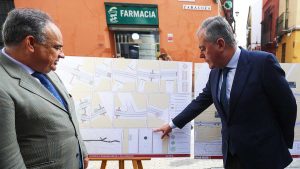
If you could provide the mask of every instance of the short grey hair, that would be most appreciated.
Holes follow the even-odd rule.
[[[236,45],[236,41],[234,37],[234,34],[232,28],[229,24],[224,17],[218,16],[214,16],[216,17],[210,17],[203,21],[203,22],[200,28],[198,29],[197,34],[199,37],[200,32],[204,31],[205,39],[210,42],[216,42],[217,39],[222,38],[223,38],[226,44],[232,47],[233,47]]]
[[[30,35],[34,37],[37,41],[39,43],[44,43],[47,39],[44,29],[47,24],[51,22],[52,22],[52,20],[49,15],[44,12],[41,11],[36,9],[26,8],[18,8],[9,12],[7,17],[3,25],[2,34],[3,41],[5,46],[14,45],[16,45],[23,41],[26,37]]]

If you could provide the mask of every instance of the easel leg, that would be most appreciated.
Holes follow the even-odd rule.
[[[142,162],[141,160],[137,160],[138,169],[143,169]]]
[[[101,160],[101,165],[100,169],[106,169],[108,159],[109,160],[113,160],[111,161],[115,160],[119,161],[119,169],[125,169],[125,160],[132,160],[133,169],[143,169],[142,162],[141,160],[151,160],[151,158],[93,158],[89,160]]]
[[[124,169],[124,160],[119,160],[119,169]]]
[[[102,160],[101,164],[101,168],[99,169],[105,169],[106,168],[107,160]]]
[[[133,168],[134,169],[139,169],[138,166],[137,160],[132,160]]]

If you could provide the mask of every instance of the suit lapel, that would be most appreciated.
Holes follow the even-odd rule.
[[[59,101],[45,88],[33,77],[26,72],[19,66],[15,63],[10,60],[5,56],[4,57],[1,51],[0,54],[0,64],[1,62],[3,67],[11,77],[17,80],[19,80],[19,86],[35,94],[48,101],[54,105],[60,108],[65,111],[66,111]]]
[[[37,95],[50,102],[56,106],[60,108],[65,111],[66,111],[62,104],[44,87],[37,81],[32,77],[25,78],[24,75],[20,80],[20,86],[29,91]],[[28,76],[30,76],[29,74]]]
[[[61,96],[65,101],[68,107],[69,109],[70,107],[70,101],[68,95],[69,95],[66,91],[65,87],[63,86],[61,81],[60,81],[55,73],[51,71],[51,72],[48,73],[47,76],[49,79],[53,84],[54,85]]]
[[[226,115],[223,111],[220,104],[218,97],[219,85],[219,81],[221,73],[221,69],[215,69],[215,72],[213,72],[217,75],[213,76],[211,77],[213,77],[212,81],[211,85],[212,83],[212,95],[214,100],[215,106],[217,110],[221,110],[221,112],[225,118],[226,116]],[[219,112],[220,114],[220,111]]]
[[[243,92],[250,70],[250,63],[248,63],[248,52],[243,49],[241,49],[241,52],[236,70],[236,71],[233,82],[230,95],[229,111],[229,121],[231,116],[232,117],[234,112],[235,112],[236,105],[242,92]]]

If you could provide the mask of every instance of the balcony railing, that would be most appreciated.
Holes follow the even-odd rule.
[[[279,36],[283,35],[285,33],[288,28],[288,13],[286,12],[284,12],[277,18],[276,23],[276,35]]]
[[[261,22],[262,26],[262,31],[261,38],[262,36],[261,41],[262,45],[266,45],[267,44],[272,43],[273,39],[272,34],[272,18],[269,18],[267,17]]]

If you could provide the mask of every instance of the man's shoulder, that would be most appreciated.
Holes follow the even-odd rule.
[[[4,66],[5,62],[4,64],[0,58],[0,73],[1,75],[7,74],[9,73],[5,70]],[[2,77],[4,76],[0,76]],[[1,57],[1,56],[0,55],[0,57]]]
[[[12,84],[15,79],[13,78],[12,77],[3,66],[1,62],[0,63],[0,80],[1,78],[0,88],[6,90],[11,89],[12,85]]]
[[[242,53],[246,53],[248,55],[255,57],[255,56],[258,57],[267,57],[273,55],[274,55],[274,54],[264,51],[259,51],[257,50],[251,51],[243,49],[242,48]]]
[[[274,54],[268,52],[262,51],[254,51],[242,50],[242,52],[244,56],[246,55],[248,59],[248,60],[253,61],[254,61],[258,62],[263,61],[268,58],[274,58],[276,61],[276,58]]]

